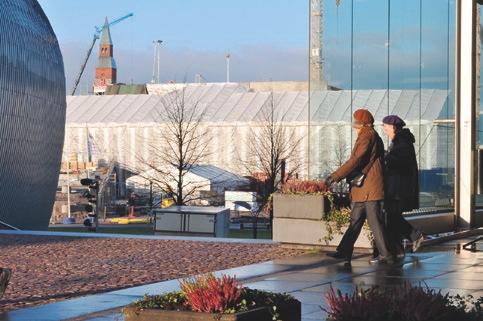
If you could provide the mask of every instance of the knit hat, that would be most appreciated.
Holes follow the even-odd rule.
[[[374,123],[374,118],[372,114],[366,109],[359,109],[355,111],[353,115],[355,122],[356,123],[362,125],[373,125]]]
[[[383,123],[386,124],[395,126],[401,128],[405,126],[406,126],[406,124],[399,116],[395,115],[390,115],[383,118]]]

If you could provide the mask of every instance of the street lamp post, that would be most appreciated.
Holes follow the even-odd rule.
[[[72,218],[71,217],[71,208],[70,189],[70,162],[68,158],[67,163],[67,209],[68,219]]]
[[[226,82],[229,83],[230,81],[230,57],[231,57],[230,53],[228,53],[225,55],[226,63]]]
[[[163,42],[162,40],[155,40],[153,41],[154,47],[153,66],[152,77],[151,83],[159,83],[160,81],[160,47]]]

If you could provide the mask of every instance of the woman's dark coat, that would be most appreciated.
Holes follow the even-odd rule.
[[[395,136],[389,147],[385,157],[385,200],[399,200],[403,211],[410,211],[419,208],[419,187],[418,168],[414,144],[416,139],[409,129],[404,128],[397,131]]]

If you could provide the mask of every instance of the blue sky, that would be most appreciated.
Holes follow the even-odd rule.
[[[161,81],[193,81],[195,73],[201,73],[207,81],[223,81],[225,77],[224,52],[231,52],[231,81],[306,80],[308,76],[308,0],[202,0],[96,0],[39,0],[56,32],[63,51],[68,89],[78,70],[94,33],[94,26],[102,24],[105,16],[112,19],[133,12],[135,16],[111,28],[115,57],[118,67],[118,82],[149,83],[152,73],[153,39],[164,40],[161,58]],[[450,50],[454,45],[454,0],[395,0],[391,0],[390,55],[389,87],[396,89],[418,89],[420,84],[420,71],[422,76],[421,87],[444,89],[453,85],[448,82],[448,71],[454,58],[448,48],[448,34],[450,41]],[[379,89],[388,87],[388,0],[342,0],[338,8],[333,0],[324,0],[324,43],[325,75],[330,84],[343,88],[350,88],[351,58],[351,5],[354,4],[354,20],[353,88],[358,89]],[[91,86],[97,53],[97,46],[81,84],[84,91]]]
[[[105,16],[113,19],[133,11],[133,17],[113,27],[111,31],[114,44],[114,51],[118,66],[119,80],[125,82],[144,82],[150,80],[152,69],[152,40],[159,39],[164,40],[161,68],[161,77],[163,81],[174,79],[180,81],[186,77],[188,81],[192,80],[195,73],[202,73],[208,81],[223,81],[225,73],[224,52],[232,52],[231,71],[232,81],[263,80],[307,80],[308,28],[308,4],[301,0],[245,0],[241,1],[203,0],[162,1],[158,0],[106,0],[102,1],[84,0],[80,1],[68,0],[39,0],[57,35],[63,51],[67,77],[68,86],[78,70],[92,37],[95,25],[102,24]],[[92,79],[94,59],[92,59],[83,81],[87,83]],[[95,49],[94,58],[98,54]]]

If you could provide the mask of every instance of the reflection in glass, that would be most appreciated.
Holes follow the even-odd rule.
[[[350,0],[337,2],[325,0],[323,8],[323,18],[320,27],[323,78],[327,84],[325,88],[311,84],[310,101],[310,176],[317,178],[326,176],[348,158],[355,136],[350,127],[352,112],[358,108],[367,108],[376,116],[376,130],[381,131],[381,119],[388,114],[397,114],[407,121],[409,127],[416,137],[416,147],[420,169],[421,206],[431,211],[447,209],[453,206],[454,183],[454,35],[454,0],[410,0],[402,1],[380,0]]]

